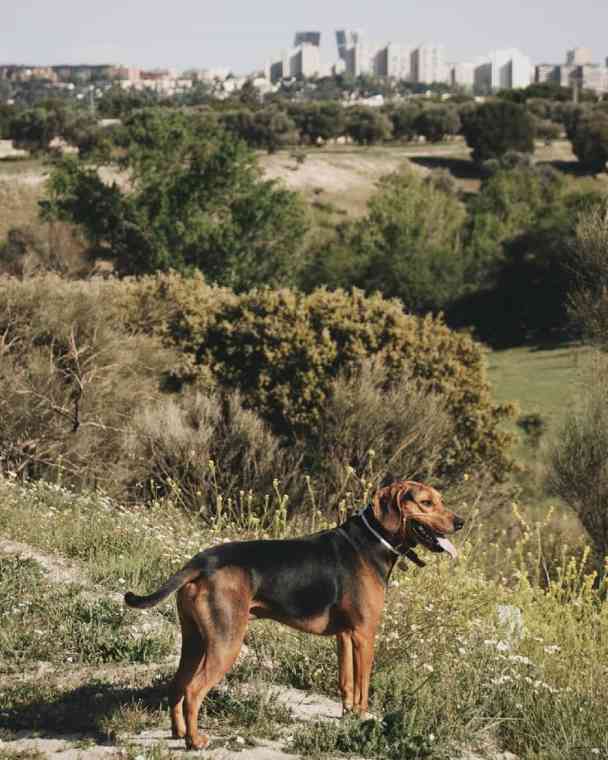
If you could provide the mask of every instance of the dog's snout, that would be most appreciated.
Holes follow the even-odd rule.
[[[457,531],[463,528],[465,521],[460,517],[456,515],[455,515],[453,520],[454,530]]]

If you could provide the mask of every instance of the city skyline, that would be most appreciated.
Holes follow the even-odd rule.
[[[604,31],[608,23],[608,6],[598,9],[596,0],[579,0],[575,14],[567,0],[536,0],[533,7],[521,0],[490,8],[481,0],[462,0],[457,9],[442,0],[429,0],[422,9],[407,1],[385,0],[372,5],[356,0],[322,5],[318,0],[309,0],[304,9],[288,9],[273,0],[255,8],[244,2],[226,2],[207,10],[193,0],[185,0],[178,6],[152,7],[142,0],[132,0],[126,7],[115,0],[82,11],[82,4],[71,0],[56,0],[50,5],[44,0],[26,0],[5,10],[0,37],[0,63],[59,65],[63,63],[104,63],[115,62],[146,67],[169,66],[179,69],[227,66],[240,75],[262,68],[267,58],[291,44],[295,30],[319,30],[322,34],[320,55],[325,62],[336,61],[335,32],[337,28],[365,29],[369,41],[406,43],[415,47],[428,41],[444,45],[446,61],[470,60],[487,52],[490,48],[519,47],[535,64],[563,60],[564,50],[582,45],[591,49],[597,62],[603,62],[608,54]]]

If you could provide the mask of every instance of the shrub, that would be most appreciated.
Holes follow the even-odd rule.
[[[606,170],[608,159],[608,114],[597,111],[591,115],[578,121],[571,139],[573,150],[581,163],[592,171],[601,172]]]
[[[454,435],[443,453],[441,470],[445,473],[465,470],[484,464],[499,477],[509,469],[508,436],[499,427],[509,409],[492,404],[481,348],[466,336],[453,333],[441,321],[432,318],[420,319],[404,314],[398,302],[385,300],[379,295],[366,298],[358,290],[350,294],[318,290],[306,296],[287,290],[276,291],[262,290],[242,295],[237,301],[223,306],[206,332],[201,335],[197,361],[204,371],[210,371],[221,386],[239,389],[246,404],[260,413],[278,434],[292,440],[301,437],[314,440],[330,394],[332,381],[341,370],[358,365],[367,358],[382,355],[392,383],[405,372],[422,388],[442,396],[454,424]]]
[[[608,203],[601,203],[580,215],[576,228],[576,235],[569,263],[574,276],[574,286],[570,295],[569,308],[569,316],[578,333],[605,349],[608,345]]]
[[[394,377],[381,357],[363,360],[362,364],[350,370],[342,370],[330,386],[315,435],[316,487],[325,505],[337,505],[347,492],[353,490],[352,474],[356,473],[377,483],[398,478],[431,480],[442,464],[443,455],[454,434],[454,423],[446,408],[445,398],[422,387],[404,370]]]
[[[243,408],[238,391],[224,395],[214,391],[205,393],[193,392],[182,398],[166,398],[155,406],[148,406],[132,426],[131,459],[134,477],[140,484],[140,493],[144,496],[170,495],[176,497],[181,505],[210,519],[216,518],[221,507],[220,494],[235,494],[241,491],[268,495],[273,489],[273,482],[276,478],[286,485],[291,475],[286,452],[280,449],[278,440],[254,412]],[[263,507],[263,502],[251,509]]]
[[[598,569],[602,568],[604,559],[608,556],[608,462],[606,455],[608,448],[608,363],[605,357],[598,356],[593,363],[589,378],[577,409],[570,411],[550,449],[548,483],[550,490],[564,500],[577,514],[588,533],[595,550]]]
[[[474,110],[469,111],[462,114],[463,123],[462,130],[468,145],[472,150],[472,157],[474,161],[479,163],[491,158],[496,158],[511,150],[526,153],[533,153],[535,132],[534,118],[523,106],[505,101],[497,101],[483,104]]]
[[[88,259],[86,247],[76,229],[64,222],[52,222],[48,224],[38,222],[32,224],[9,228],[0,266],[0,272],[22,278],[47,272],[55,272],[67,277],[84,277],[91,274],[94,264]]]
[[[124,454],[124,432],[130,420],[138,416],[147,403],[159,395],[159,381],[163,370],[168,369],[175,361],[156,339],[135,334],[124,327],[112,312],[112,284],[66,283],[53,275],[20,283],[13,280],[0,280],[0,331],[3,357],[0,366],[0,412],[4,421],[0,437],[0,464],[3,470],[9,469],[30,477],[60,480],[78,486],[100,486],[113,493],[122,493],[131,476]]]

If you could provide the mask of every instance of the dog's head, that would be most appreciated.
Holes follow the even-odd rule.
[[[441,495],[432,487],[415,481],[398,481],[377,491],[372,502],[372,509],[377,520],[389,534],[393,536],[402,547],[412,549],[419,544],[433,552],[446,552],[452,557],[456,557],[456,550],[450,541],[446,538],[446,534],[461,530],[465,521],[444,506]]]

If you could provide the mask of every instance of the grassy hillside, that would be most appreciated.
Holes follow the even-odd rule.
[[[282,685],[338,696],[334,642],[296,633],[272,623],[254,623],[248,635],[246,652],[222,687],[211,692],[203,719],[216,747],[241,742],[252,746],[269,737],[300,755],[315,756],[342,751],[372,758],[460,758],[462,747],[479,750],[481,758],[496,758],[496,748],[508,749],[528,760],[576,760],[608,754],[608,736],[605,730],[605,685],[608,674],[608,607],[578,562],[564,557],[559,577],[544,591],[527,570],[529,558],[543,551],[543,528],[530,525],[527,535],[511,547],[487,545],[478,530],[471,529],[459,543],[459,561],[428,555],[429,567],[396,572],[391,581],[382,628],[378,637],[371,710],[385,721],[302,722],[268,694]],[[102,739],[128,750],[146,728],[161,728],[147,757],[164,757],[169,727],[165,693],[176,645],[173,603],[147,613],[130,612],[121,605],[119,593],[128,588],[150,590],[195,551],[216,542],[245,536],[221,526],[205,528],[167,502],[128,510],[100,496],[71,494],[57,485],[23,486],[11,479],[0,481],[0,565],[0,611],[4,623],[0,639],[0,734],[8,753],[17,732],[66,737],[92,748]],[[480,570],[480,559],[502,563],[503,576],[490,581]],[[308,525],[289,526],[286,533],[306,532]]]

